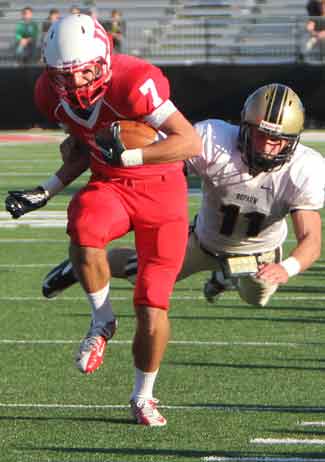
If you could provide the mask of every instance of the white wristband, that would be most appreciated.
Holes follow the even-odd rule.
[[[65,186],[59,178],[55,175],[54,175],[41,185],[47,194],[49,199],[50,198],[57,194],[65,188]]]
[[[127,167],[132,166],[143,165],[143,150],[139,148],[135,149],[128,149],[124,151],[121,155],[121,158],[123,166]]]
[[[283,261],[280,262],[280,264],[287,272],[289,277],[295,276],[296,275],[300,272],[301,268],[301,266],[299,262],[295,257],[291,256],[292,257],[289,257]]]

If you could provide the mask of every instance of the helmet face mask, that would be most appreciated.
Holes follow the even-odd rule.
[[[84,109],[90,106],[103,96],[107,89],[111,75],[110,64],[110,42],[106,32],[96,20],[86,15],[70,15],[54,23],[48,33],[43,52],[44,59],[46,63],[51,84],[58,96],[66,101],[71,105]],[[74,77],[77,73],[88,74],[84,84],[77,86]]]
[[[100,60],[95,62],[90,62],[83,66],[75,68],[70,71],[59,71],[54,68],[48,68],[48,72],[50,77],[51,82],[57,94],[71,105],[84,109],[95,103],[106,92],[110,75],[110,70],[106,71],[105,68],[107,67],[105,63]],[[87,84],[80,86],[75,86],[74,77],[77,73],[86,73],[92,76]]]
[[[247,98],[241,116],[239,139],[239,148],[242,154],[242,159],[248,166],[251,174],[256,175],[262,171],[269,172],[281,168],[281,166],[290,160],[296,148],[304,123],[304,109],[299,98],[289,87],[279,84],[271,84],[260,88]],[[261,148],[256,139],[264,135],[266,149]]]

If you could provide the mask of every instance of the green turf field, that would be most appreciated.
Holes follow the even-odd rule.
[[[104,365],[92,376],[82,376],[74,366],[74,355],[89,323],[89,308],[79,287],[72,288],[57,299],[49,301],[42,298],[40,287],[42,278],[52,266],[66,257],[68,242],[63,225],[65,216],[54,212],[64,212],[72,192],[86,180],[87,175],[74,186],[51,201],[43,211],[49,213],[47,219],[38,214],[32,226],[11,220],[0,210],[0,316],[1,326],[0,341],[1,363],[0,386],[0,462],[150,462],[175,461],[296,462],[325,461],[325,268],[324,255],[310,271],[291,280],[289,284],[279,290],[267,308],[254,308],[244,304],[234,291],[227,293],[214,305],[208,305],[202,297],[202,286],[207,274],[192,277],[177,285],[173,294],[170,315],[173,333],[155,390],[168,421],[168,427],[149,429],[134,425],[130,419],[127,405],[133,381],[131,342],[134,329],[134,318],[132,308],[132,289],[127,282],[113,281],[111,294],[120,327],[107,351]],[[7,190],[11,188],[33,187],[52,173],[59,164],[56,145],[30,145],[0,146],[0,199],[2,205]],[[193,216],[199,204],[199,197],[190,197],[190,211]],[[293,235],[289,235],[286,253],[294,244]],[[325,154],[325,143],[312,145]],[[50,228],[42,226],[47,220],[58,226]],[[133,242],[131,236],[123,238],[123,244]]]

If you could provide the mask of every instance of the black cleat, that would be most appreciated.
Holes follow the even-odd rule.
[[[206,300],[210,303],[214,303],[218,298],[221,294],[227,290],[232,290],[236,289],[236,283],[235,279],[225,278],[222,272],[217,271],[213,271],[210,277],[204,285],[203,289],[203,293]]]
[[[204,285],[203,292],[205,299],[210,303],[214,303],[219,296],[225,291],[225,286],[223,286],[214,276],[212,272],[212,277],[206,281]]]
[[[48,298],[52,298],[56,297],[59,293],[68,288],[78,281],[74,274],[72,266],[70,260],[65,260],[49,272],[45,278],[42,285],[42,292],[44,297]]]

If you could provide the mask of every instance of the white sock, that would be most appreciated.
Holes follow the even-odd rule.
[[[108,283],[104,288],[94,293],[87,293],[87,296],[92,308],[92,318],[95,324],[105,324],[108,322],[112,321],[115,317],[113,312],[111,303],[109,299],[109,294],[110,284]]]
[[[131,399],[137,400],[142,399],[152,399],[153,395],[153,389],[154,385],[159,369],[153,372],[145,372],[135,367],[136,374],[135,375],[135,382],[132,394],[131,395]]]

